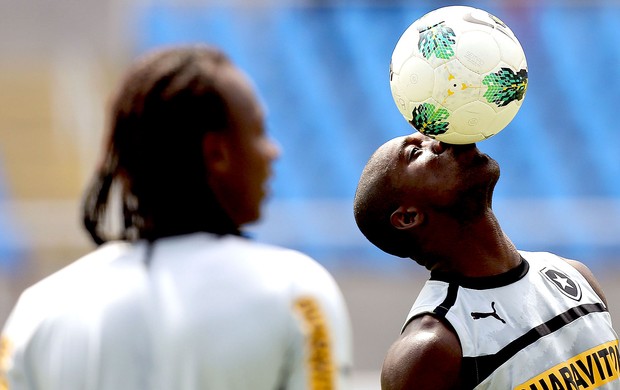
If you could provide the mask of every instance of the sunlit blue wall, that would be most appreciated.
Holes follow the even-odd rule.
[[[136,53],[170,43],[206,42],[221,46],[255,81],[268,109],[269,132],[282,144],[284,154],[277,164],[272,195],[263,221],[252,230],[259,239],[302,249],[329,265],[356,264],[387,269],[399,262],[371,247],[355,228],[351,209],[352,199],[360,172],[371,153],[386,140],[412,131],[393,104],[389,89],[388,70],[392,49],[405,27],[425,13],[448,2],[408,2],[374,5],[227,7],[155,5],[140,9],[135,27],[140,31]],[[529,69],[529,87],[524,105],[514,121],[499,135],[478,145],[501,163],[502,175],[496,191],[494,208],[507,233],[522,250],[551,250],[596,266],[613,261],[620,253],[620,132],[618,125],[620,76],[620,5],[608,2],[498,2],[475,4],[501,18],[518,36],[526,53]]]

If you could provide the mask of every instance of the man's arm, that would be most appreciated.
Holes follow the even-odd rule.
[[[400,337],[390,348],[384,361],[381,376],[381,385],[383,390],[425,389],[440,390],[458,389],[460,385],[459,378],[462,355],[462,350],[457,336],[450,326],[433,316],[429,315],[424,315],[413,320],[409,323]]]

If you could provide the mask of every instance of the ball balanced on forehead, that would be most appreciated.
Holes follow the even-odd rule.
[[[478,142],[493,136],[505,128],[513,119],[521,107],[528,84],[528,69],[524,52],[518,40],[509,27],[498,18],[484,10],[463,6],[452,6],[438,9],[423,16],[408,27],[398,41],[393,52],[390,65],[390,84],[392,95],[399,111],[414,128],[426,135],[450,144],[464,144]]]

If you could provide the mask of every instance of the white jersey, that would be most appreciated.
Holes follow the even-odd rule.
[[[299,389],[345,389],[352,362],[350,323],[341,292],[329,273],[312,259],[298,252],[257,243],[241,237],[198,234],[162,239],[150,246],[145,243],[109,243],[31,287],[22,294],[3,330],[0,361],[3,374],[0,378],[0,389],[23,390],[96,390]]]
[[[434,273],[424,286],[408,316],[405,326],[415,317],[427,313],[444,318],[454,329],[459,338],[463,352],[462,375],[464,379],[463,389],[541,390],[564,389],[620,389],[620,372],[617,334],[612,328],[610,316],[603,302],[579,271],[560,258],[550,253],[520,252],[524,260],[519,267],[504,274],[492,277],[455,279],[445,275]]]

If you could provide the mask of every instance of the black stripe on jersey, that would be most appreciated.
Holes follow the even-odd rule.
[[[458,293],[459,285],[451,282],[448,286],[447,292],[443,302],[433,310],[434,314],[442,318],[445,318],[445,316],[452,306],[455,304]],[[419,316],[413,316],[403,325],[401,333],[402,333],[409,323],[413,320]]]
[[[455,283],[448,284],[447,294],[443,302],[437,307],[433,311],[433,313],[443,318],[455,303],[457,298],[458,293],[459,285]]]
[[[579,318],[592,313],[606,312],[607,310],[603,304],[597,303],[592,304],[585,304],[574,307],[542,324],[537,326],[513,341],[495,354],[475,357],[463,357],[461,373],[462,372],[465,389],[472,389],[484,380],[503,364],[524,348],[534,343],[543,337],[552,333],[571,323]]]

